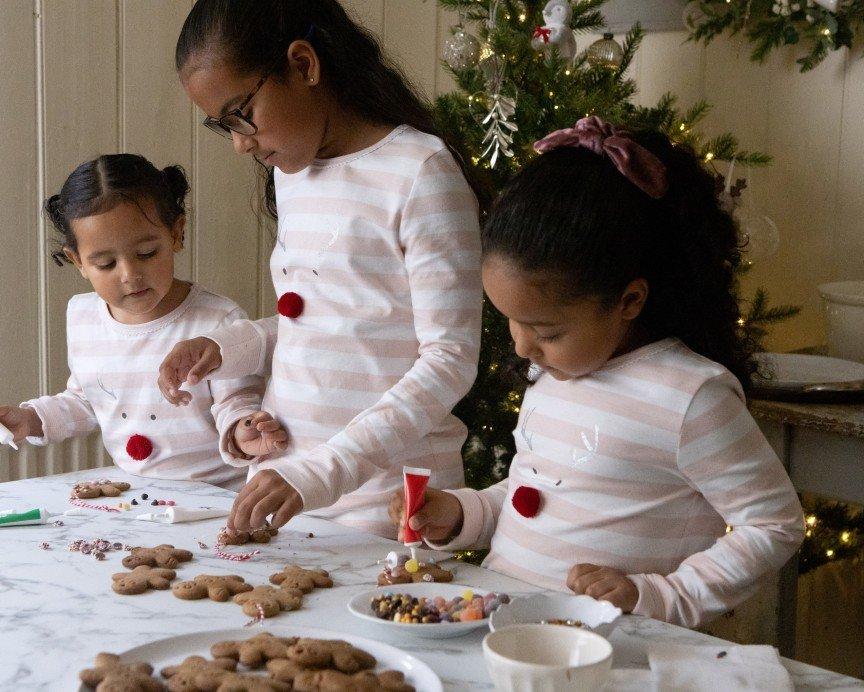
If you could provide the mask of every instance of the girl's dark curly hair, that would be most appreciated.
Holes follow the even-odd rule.
[[[592,296],[611,306],[617,302],[626,286],[634,279],[645,278],[649,285],[649,296],[638,322],[652,340],[676,336],[692,350],[728,368],[747,389],[754,366],[751,357],[755,345],[740,330],[736,275],[741,259],[737,228],[731,216],[719,207],[714,180],[691,150],[674,144],[658,131],[633,134],[634,140],[655,154],[666,165],[669,189],[660,201],[648,197],[621,174],[605,156],[599,156],[584,148],[563,147],[546,153],[528,164],[507,186],[498,199],[483,230],[483,255],[501,255],[525,272],[544,272],[557,296],[566,301]]]
[[[185,214],[185,200],[190,187],[181,166],[173,165],[158,170],[147,158],[136,154],[122,153],[101,156],[81,164],[68,176],[59,193],[51,196],[44,203],[44,211],[59,234],[59,247],[50,254],[59,267],[70,261],[63,252],[64,248],[77,252],[77,243],[71,224],[73,220],[106,212],[124,202],[135,203],[146,216],[142,201],[149,198],[154,203],[159,222],[170,229],[178,217]],[[155,224],[157,219],[149,219]]]

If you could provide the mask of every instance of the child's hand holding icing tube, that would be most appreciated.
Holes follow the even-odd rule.
[[[434,543],[443,542],[455,535],[461,530],[463,515],[461,504],[454,495],[436,489],[426,488],[429,476],[429,469],[417,469],[406,467],[403,472],[405,487],[392,496],[388,509],[391,522],[398,527],[398,540],[409,547],[418,548],[424,539]]]

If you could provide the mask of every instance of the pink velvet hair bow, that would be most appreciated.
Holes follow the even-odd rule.
[[[665,166],[656,156],[633,140],[628,132],[618,129],[596,116],[591,116],[578,120],[574,127],[555,131],[535,143],[534,148],[539,154],[561,147],[584,147],[601,156],[605,154],[622,175],[652,198],[659,199],[665,195],[668,189],[668,184]]]

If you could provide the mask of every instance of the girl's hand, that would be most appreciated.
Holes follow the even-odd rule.
[[[622,572],[612,568],[583,563],[575,565],[568,574],[566,585],[577,594],[585,594],[599,600],[605,600],[620,608],[624,613],[630,613],[638,602],[639,594],[636,585]]]
[[[174,405],[187,405],[193,396],[180,388],[184,381],[194,385],[223,364],[219,344],[206,337],[197,337],[192,339],[178,342],[164,359],[159,369],[158,385],[165,399]]]
[[[242,489],[235,500],[227,524],[230,531],[251,531],[264,525],[267,516],[273,515],[270,524],[278,529],[303,510],[303,502],[298,492],[275,471],[271,469],[266,469],[257,473]]]
[[[14,442],[19,442],[30,436],[41,437],[43,433],[41,420],[34,410],[30,408],[24,408],[5,406],[0,406],[0,422],[14,435]]]
[[[233,437],[235,446],[247,456],[254,457],[284,451],[288,446],[288,432],[267,412],[261,411],[237,421],[234,427]]]
[[[442,543],[447,541],[458,534],[461,530],[464,518],[461,503],[453,494],[430,488],[426,490],[424,495],[425,501],[423,507],[414,514],[409,521],[409,528],[420,532],[424,539],[437,543]],[[404,490],[398,490],[391,498],[388,508],[389,517],[392,523],[398,527],[398,541],[404,541]]]

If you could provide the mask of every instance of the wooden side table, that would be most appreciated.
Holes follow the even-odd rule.
[[[864,405],[832,404],[802,404],[757,400],[751,400],[748,407],[786,468],[797,492],[809,492],[833,499],[864,505]],[[797,557],[791,560],[780,573],[778,588],[777,645],[782,655],[794,658],[798,570]]]

